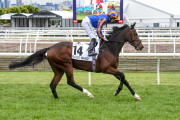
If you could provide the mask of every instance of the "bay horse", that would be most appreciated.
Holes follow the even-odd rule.
[[[73,75],[73,68],[74,68],[87,71],[91,71],[92,69],[92,62],[75,60],[71,58],[72,54],[72,42],[60,42],[50,47],[42,49],[33,54],[21,62],[12,62],[9,66],[10,69],[13,69],[26,66],[32,66],[36,65],[45,59],[47,59],[54,73],[54,76],[51,83],[50,82],[50,87],[53,94],[54,98],[58,98],[57,91],[56,93],[56,88],[64,73],[66,74],[67,80],[67,84],[79,90],[84,93],[89,97],[94,97],[89,91],[76,84]],[[120,82],[120,84],[118,88],[115,92],[115,97],[119,94],[123,87],[123,83],[128,88],[131,93],[137,100],[141,100],[141,99],[134,91],[129,84],[125,77],[124,73],[119,71],[117,68],[118,66],[119,54],[123,46],[126,42],[128,42],[138,51],[143,49],[143,46],[141,40],[140,40],[135,28],[134,29],[135,24],[131,25],[132,26],[125,25],[121,27],[113,27],[113,29],[109,34],[107,37],[108,41],[102,41],[102,42],[99,54],[96,61],[96,72],[98,73],[103,72],[101,73],[111,74],[115,76]]]

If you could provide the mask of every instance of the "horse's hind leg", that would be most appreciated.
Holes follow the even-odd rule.
[[[69,85],[75,88],[88,95],[88,97],[94,98],[92,97],[94,97],[90,92],[76,84],[73,77],[73,68],[69,68],[68,72],[66,72],[67,81],[68,85]]]
[[[53,94],[54,98],[58,98],[57,91],[56,93],[56,88],[64,73],[65,72],[61,70],[54,66],[55,65],[50,64],[51,67],[54,73],[54,76],[51,83],[50,82],[50,87]],[[49,63],[51,63],[50,61]]]
[[[57,85],[61,79],[64,73],[64,72],[61,71],[61,73],[60,71],[58,75],[55,74],[53,79],[51,83],[50,82],[50,87],[53,94],[54,98],[58,98],[58,96],[56,90]]]

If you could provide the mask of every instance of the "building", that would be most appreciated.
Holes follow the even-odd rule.
[[[4,7],[7,8],[11,7],[11,1],[9,0],[4,0]]]
[[[23,5],[22,0],[16,0],[16,5],[18,6],[22,6]]]
[[[0,8],[4,8],[4,2],[3,4],[2,0],[0,0]]]
[[[136,22],[138,27],[180,27],[180,6],[179,8],[180,1],[174,0],[159,0],[155,1],[139,0],[124,0],[124,22],[129,24],[130,23]]]
[[[41,5],[35,2],[35,3],[30,4],[35,7],[39,7],[39,9]]]
[[[81,27],[81,23],[73,23],[73,12],[71,11],[51,11],[52,13],[62,16],[62,20],[60,24],[61,24],[61,27]]]
[[[73,13],[69,11],[42,11],[32,14],[21,13],[19,14],[13,14],[11,17],[11,27],[46,27],[44,28],[51,27],[80,27],[81,25],[81,23],[73,23]]]
[[[28,18],[31,14],[22,13],[18,13],[11,16],[11,27],[29,27],[29,22]]]
[[[56,11],[59,10],[59,4],[55,4],[47,2],[46,5],[41,5],[39,6],[41,10],[55,11],[56,9]]]
[[[55,9],[55,5],[54,7],[53,3],[46,3],[46,5],[41,5],[40,8],[42,10],[54,11]]]
[[[58,15],[48,11],[42,11],[40,12],[39,12],[32,14],[21,13],[12,15],[11,18],[11,27],[50,27],[50,24],[52,20],[55,21],[62,21],[62,17]]]

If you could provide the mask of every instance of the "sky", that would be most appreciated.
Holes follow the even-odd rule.
[[[47,2],[59,3],[61,1],[66,1],[64,0],[31,0],[32,2],[33,3],[38,2],[36,3],[45,4]],[[27,4],[31,3],[30,2],[30,0],[21,0],[23,1],[24,4],[25,2],[26,1]],[[11,0],[11,4],[15,4],[16,2],[16,0]]]

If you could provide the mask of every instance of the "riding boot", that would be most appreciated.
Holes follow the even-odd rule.
[[[87,50],[88,50],[88,56],[93,56],[97,54],[98,53],[93,52],[93,50],[97,45],[96,39],[94,38],[92,38],[90,42],[89,46]]]

